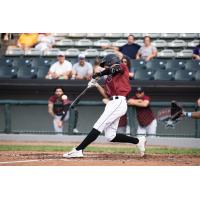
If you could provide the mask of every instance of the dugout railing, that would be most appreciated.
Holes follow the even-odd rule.
[[[47,101],[39,100],[0,100],[0,116],[1,120],[0,125],[0,132],[9,134],[10,133],[43,134],[55,134],[54,129],[49,130],[45,130],[45,128],[53,125],[49,122],[52,121],[47,112]],[[158,122],[157,136],[170,137],[189,137],[200,138],[200,120],[188,119],[184,119],[176,124],[174,128],[166,128],[164,124],[160,122]],[[80,134],[87,134],[93,123],[98,117],[101,113],[103,109],[104,104],[100,101],[80,101],[76,108],[80,111],[81,115],[80,122]],[[127,112],[129,132],[130,135],[136,135],[137,126],[136,113],[134,107],[129,107]],[[73,134],[73,130],[75,119],[74,109],[70,109],[70,117],[64,132],[61,134]],[[170,102],[152,102],[151,105],[155,114],[161,109],[170,107]],[[197,111],[198,109],[195,103],[184,102],[180,104],[186,109],[184,110],[193,111]],[[45,122],[46,118],[49,118],[48,122]],[[21,124],[21,127],[18,127],[18,124]]]

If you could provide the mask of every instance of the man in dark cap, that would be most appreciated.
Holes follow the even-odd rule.
[[[150,106],[150,97],[145,95],[143,88],[139,87],[136,90],[135,95],[136,96],[134,96],[128,100],[128,105],[137,107],[136,108],[136,111],[137,115],[138,125],[137,134],[140,135],[147,135],[154,136],[156,135],[157,121],[154,116],[154,115]]]

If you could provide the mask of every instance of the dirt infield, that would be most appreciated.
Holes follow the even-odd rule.
[[[0,151],[0,166],[200,166],[200,156],[198,155],[171,154],[147,153],[145,157],[141,158],[137,153],[123,153],[115,152],[117,153],[97,152],[85,152],[85,157],[77,159],[66,159],[62,158],[63,151],[33,151],[19,150],[9,151]],[[0,142],[0,145],[8,145],[8,143],[11,147],[14,145],[25,145],[23,144],[30,145],[50,145],[54,147],[57,145],[61,145],[65,146],[65,143],[60,144],[54,143],[30,143],[8,142]],[[101,144],[95,144],[95,146],[104,148],[108,147],[108,145]],[[126,147],[127,148],[132,147],[129,145],[117,145],[120,148]],[[116,145],[109,145],[110,148]],[[72,146],[76,144],[70,144]]]
[[[46,153],[42,152],[31,152],[22,151],[18,152],[0,152],[0,166],[181,166],[200,165],[200,156],[184,155],[162,155],[157,154],[153,155],[147,154],[144,158],[140,158],[138,155],[134,154],[135,155],[127,154],[122,154],[116,153],[118,154],[94,153],[85,153],[85,158],[73,159],[62,159],[62,152],[50,152]]]

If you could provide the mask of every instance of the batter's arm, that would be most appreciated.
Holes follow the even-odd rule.
[[[107,95],[105,90],[102,86],[97,83],[96,86],[101,95],[105,98],[108,98],[108,95]]]

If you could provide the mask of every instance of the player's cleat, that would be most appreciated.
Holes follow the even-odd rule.
[[[73,131],[73,133],[79,133],[79,130],[76,128],[74,128]]]
[[[70,152],[64,153],[63,156],[65,158],[79,158],[83,157],[83,151],[81,150],[76,150],[74,147]]]
[[[138,142],[137,146],[140,152],[140,156],[143,157],[145,153],[145,151],[146,137],[144,136],[140,136],[142,137],[138,137],[139,141],[139,144]]]

